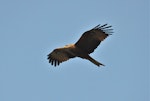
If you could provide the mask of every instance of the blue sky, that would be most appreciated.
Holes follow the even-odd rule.
[[[0,3],[0,73],[0,101],[148,101],[150,88],[148,86],[150,82],[149,79],[149,56],[150,58],[149,49],[150,51],[149,42],[149,22],[150,24],[149,4],[148,0],[73,0],[75,1],[67,0],[60,1],[56,0],[1,0]],[[48,63],[46,55],[54,49],[71,43],[75,43],[83,33],[99,24],[106,24],[112,25],[115,33],[104,41],[102,43],[91,55],[91,56],[107,66],[98,68],[90,62],[79,58],[75,58],[60,64],[60,67],[55,68]]]

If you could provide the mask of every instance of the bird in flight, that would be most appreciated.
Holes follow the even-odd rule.
[[[74,44],[70,44],[63,47],[54,49],[49,55],[48,53],[48,58],[47,58],[51,64],[52,65],[57,66],[61,63],[75,57],[80,57],[80,58],[89,60],[89,61],[98,66],[103,66],[105,65],[101,63],[92,58],[89,54],[93,52],[94,52],[94,51],[103,40],[110,35],[111,35],[113,29],[110,28],[113,26],[108,26],[108,24],[100,25],[100,24],[90,30],[83,33],[83,34],[78,41]]]

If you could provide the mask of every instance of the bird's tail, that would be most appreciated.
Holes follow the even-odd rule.
[[[87,59],[93,63],[98,66],[102,66],[100,65],[104,66],[105,66],[105,65],[99,62],[92,58],[93,57],[88,56],[88,58]]]

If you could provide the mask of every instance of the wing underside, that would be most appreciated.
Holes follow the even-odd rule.
[[[107,24],[105,24],[101,26],[99,25],[98,25],[92,29],[88,31],[87,31],[84,33],[83,34],[80,38],[75,44],[75,45],[89,54],[93,52],[94,50],[95,49],[96,49],[101,42],[102,41],[108,36],[111,35],[113,29],[109,29],[113,26],[107,26]]]
[[[72,52],[72,55],[71,52],[69,48],[62,48],[60,49],[56,49],[49,54],[47,59],[49,60],[49,63],[52,63],[50,64],[56,66],[65,61],[69,60],[71,58],[75,57]]]

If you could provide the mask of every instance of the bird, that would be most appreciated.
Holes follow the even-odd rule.
[[[110,33],[113,33],[113,29],[110,28],[113,27],[107,24],[101,25],[100,24],[96,26],[90,30],[87,31],[83,33],[81,37],[79,39],[75,44],[70,44],[66,45],[63,47],[57,48],[52,51],[52,52],[47,55],[48,56],[47,58],[49,62],[52,65],[56,67],[56,66],[60,65],[60,63],[64,62],[72,58],[78,57],[83,59],[87,59],[88,60],[97,66],[105,66],[105,65],[92,58],[89,54],[93,52],[94,52],[94,51],[99,45],[102,41],[110,35],[113,35]]]

